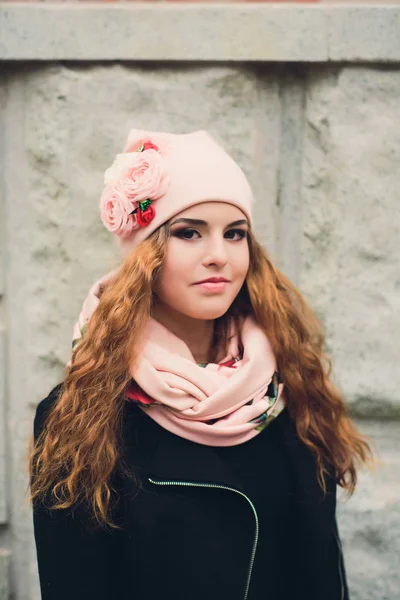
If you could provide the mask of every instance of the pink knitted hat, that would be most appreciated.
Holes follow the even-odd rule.
[[[247,178],[236,162],[231,158],[220,144],[206,131],[198,131],[186,134],[175,134],[131,129],[129,133],[123,152],[117,155],[111,167],[105,172],[104,181],[105,187],[100,200],[101,219],[106,228],[114,234],[124,257],[161,225],[178,213],[194,205],[208,201],[222,201],[237,206],[245,215],[252,227],[252,216],[253,194]]]

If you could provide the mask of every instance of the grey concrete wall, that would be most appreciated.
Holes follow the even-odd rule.
[[[35,600],[39,596],[30,509],[24,506],[26,446],[36,404],[60,379],[70,350],[72,328],[89,285],[117,262],[117,253],[97,214],[103,174],[123,145],[128,128],[139,127],[180,132],[204,127],[222,139],[249,176],[257,199],[255,212],[256,232],[280,268],[297,284],[323,321],[334,366],[333,377],[342,389],[361,430],[373,436],[382,459],[375,473],[362,473],[356,495],[338,509],[352,600],[397,600],[399,586],[398,563],[400,523],[399,453],[400,429],[400,376],[396,368],[399,355],[400,262],[399,245],[400,71],[393,46],[390,59],[365,58],[361,63],[343,62],[297,60],[298,53],[281,60],[258,62],[159,63],[90,61],[90,38],[85,61],[36,61],[33,50],[29,61],[8,55],[1,78],[2,169],[0,258],[4,273],[0,278],[0,425],[7,433],[0,437],[0,545],[12,554],[0,553],[0,573],[6,573],[11,562],[10,584],[15,600]],[[36,28],[21,36],[26,41]]]
[[[400,154],[400,73],[398,69],[377,69],[347,67],[310,72],[305,115],[306,124],[303,181],[303,232],[301,285],[325,319],[329,343],[334,353],[337,377],[355,411],[362,416],[400,417],[399,395],[396,391],[400,383],[400,373],[394,369],[394,360],[399,354],[400,320],[398,316],[400,285],[399,257],[400,221],[400,174],[397,164]]]
[[[4,25],[0,39],[0,59],[13,60],[64,60],[165,60],[252,61],[307,61],[398,62],[400,58],[400,38],[398,34],[400,6],[391,4],[371,6],[349,2],[343,5],[235,3],[154,4],[145,2],[90,6],[89,2],[65,5],[39,4],[0,5]]]

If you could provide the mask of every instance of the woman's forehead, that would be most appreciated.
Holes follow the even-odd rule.
[[[248,222],[244,214],[238,207],[222,201],[209,201],[188,208],[175,215],[171,220],[171,224],[188,220],[197,220],[202,225],[225,222],[224,224],[226,224],[240,220],[246,223]]]

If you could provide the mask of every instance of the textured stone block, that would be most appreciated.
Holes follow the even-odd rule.
[[[150,2],[83,5],[43,3],[0,6],[0,22],[4,23],[0,43],[0,58],[8,60],[139,60],[287,61],[304,62],[352,60],[357,61],[400,61],[400,38],[398,34],[400,9],[392,2],[384,6],[314,5],[310,0],[306,3],[219,3],[170,4]]]
[[[400,206],[399,202],[400,174],[398,163],[400,152],[400,78],[398,70],[350,67],[310,72],[306,96],[302,207],[303,223],[301,286],[324,321],[328,336],[328,348],[333,354],[336,380],[356,414],[371,416],[400,416],[400,372],[397,368],[400,331],[400,257],[399,250],[400,228]]]
[[[216,61],[269,60],[326,60],[328,56],[328,21],[325,13],[300,6],[237,5],[233,4],[218,5],[197,3],[189,6],[142,3],[88,6],[30,5],[0,7],[0,17],[4,22],[4,34],[0,49],[0,58],[25,60],[40,59],[66,60],[212,60]]]
[[[400,576],[398,566],[398,558],[400,554],[400,481],[398,476],[400,469],[400,422],[358,422],[360,430],[370,436],[375,441],[379,461],[374,472],[365,471],[361,472],[355,494],[349,501],[344,502],[344,494],[338,495],[341,499],[338,505],[338,518],[347,570],[351,600],[397,600],[400,587]]]
[[[10,596],[9,578],[9,574],[11,557],[11,553],[6,549],[0,548],[0,600],[9,600]]]
[[[6,458],[6,408],[5,404],[6,396],[5,384],[6,380],[5,343],[5,332],[0,323],[0,524],[7,522],[7,499]]]
[[[335,61],[344,60],[354,62],[360,61],[393,62],[400,62],[400,6],[395,6],[393,2],[388,2],[386,6],[350,6],[343,10],[332,9],[330,13],[329,39],[330,49],[330,60]]]
[[[5,419],[6,409],[6,366],[5,343],[5,314],[4,306],[5,284],[4,264],[5,262],[5,216],[3,191],[0,186],[0,523],[4,523],[7,517],[6,512],[6,427]],[[2,75],[0,73],[0,128],[3,129],[4,111],[6,99],[5,94],[5,88]],[[3,140],[0,136],[0,167],[2,170],[3,164]]]

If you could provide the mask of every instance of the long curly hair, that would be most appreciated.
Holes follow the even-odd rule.
[[[129,365],[135,362],[140,353],[143,331],[154,301],[154,284],[162,268],[169,231],[167,222],[130,253],[103,292],[99,304],[89,322],[82,340],[73,351],[71,365],[67,370],[60,394],[48,415],[36,440],[31,439],[29,450],[30,495],[28,500],[32,502],[46,501],[47,507],[53,510],[70,508],[83,501],[88,507],[97,524],[119,529],[110,516],[116,493],[112,483],[112,475],[119,467],[137,483],[135,476],[121,461],[121,432],[126,389],[131,380]],[[266,251],[249,229],[247,235],[250,257],[249,269],[243,286],[227,312],[214,322],[213,362],[219,353],[223,356],[227,348],[230,318],[238,321],[241,316],[252,314],[269,339],[276,357],[281,379],[285,384],[285,396],[289,413],[295,424],[299,438],[316,454],[320,486],[325,490],[325,476],[329,465],[336,475],[337,484],[352,494],[356,485],[358,467],[373,462],[373,454],[367,437],[358,432],[348,413],[343,397],[330,379],[331,362],[325,351],[325,340],[320,322],[299,291],[272,263]]]

